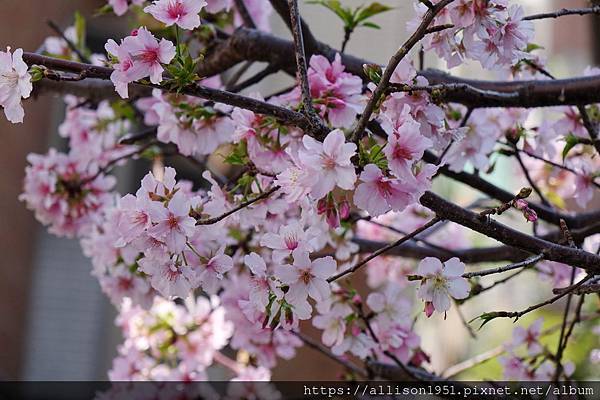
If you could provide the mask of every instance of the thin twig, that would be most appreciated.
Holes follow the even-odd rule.
[[[377,86],[367,104],[351,136],[352,142],[358,142],[362,137],[373,112],[375,111],[375,108],[387,89],[389,83],[393,73],[398,65],[409,52],[427,33],[427,29],[436,16],[443,8],[454,0],[442,0],[433,7],[428,9],[419,26],[416,30],[391,58],[388,63]]]
[[[571,9],[563,8],[557,11],[545,13],[536,14],[523,17],[523,20],[535,20],[552,18],[556,18],[564,16],[573,15],[579,15],[596,14],[600,13],[600,6],[595,6],[587,8],[577,8]]]
[[[327,279],[328,282],[332,282],[336,280],[349,274],[353,273],[361,267],[366,264],[373,259],[393,248],[413,238],[420,233],[424,231],[441,221],[443,219],[435,217],[429,221],[425,224],[409,234],[390,244],[374,252],[370,255],[350,268],[339,273]]]
[[[294,39],[297,70],[297,78],[301,87],[303,111],[308,115],[316,116],[316,112],[314,109],[310,92],[310,88],[307,73],[307,64],[300,18],[297,0],[288,0],[289,9],[292,34]]]
[[[80,49],[69,39],[68,39],[64,33],[60,28],[55,22],[51,20],[47,20],[48,26],[59,35],[66,42],[68,47],[74,52],[75,52],[82,62],[87,63],[91,63],[90,59],[82,53]]]
[[[497,318],[514,318],[516,321],[524,315],[528,313],[553,303],[565,296],[574,291],[581,286],[587,281],[593,277],[593,275],[588,275],[582,279],[576,284],[571,286],[566,290],[562,293],[540,303],[531,306],[521,311],[515,312],[500,311],[485,313],[486,318],[490,319]]]
[[[275,186],[269,190],[250,200],[244,202],[232,209],[216,217],[205,219],[201,219],[196,221],[196,225],[209,225],[214,224],[243,209],[259,201],[268,197],[272,194],[279,190],[280,186]]]
[[[533,265],[538,262],[544,258],[544,254],[542,253],[518,263],[511,264],[501,267],[494,268],[481,271],[465,273],[461,276],[468,279],[473,277],[477,277],[500,273],[512,270],[519,268],[527,267]]]

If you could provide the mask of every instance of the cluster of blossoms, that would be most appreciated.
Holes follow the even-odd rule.
[[[540,341],[543,335],[542,327],[543,323],[543,318],[539,318],[526,328],[520,326],[515,328],[513,332],[512,340],[504,346],[508,354],[502,356],[498,359],[503,368],[504,378],[508,380],[537,381],[549,381],[553,380],[556,369],[555,363],[544,355],[544,346]],[[575,367],[573,363],[569,361],[564,361],[562,372],[567,378],[573,374]],[[521,347],[524,351],[520,352]]]
[[[206,13],[225,23],[224,33],[242,24],[232,0],[109,0],[110,7],[119,16],[133,6],[175,31],[177,43],[158,37],[143,25],[118,43],[111,39],[104,45],[108,55],[92,55],[93,64],[108,63],[114,68],[110,78],[121,98],[128,99],[130,83],[149,80],[154,88],[152,96],[128,100],[93,102],[66,96],[67,111],[58,133],[69,141],[70,152],[30,156],[22,198],[53,234],[79,238],[103,290],[120,311],[117,323],[125,337],[108,377],[114,380],[206,380],[208,368],[218,364],[230,370],[234,380],[268,380],[279,359],[290,360],[303,342],[297,335],[301,321],[309,320],[321,333],[322,342],[335,356],[369,358],[418,368],[429,361],[413,322],[413,311],[419,309],[429,318],[436,311],[445,317],[454,302],[468,298],[472,289],[464,275],[465,265],[453,252],[470,246],[466,232],[457,225],[446,225],[406,243],[406,257],[378,256],[365,265],[369,294],[362,296],[349,280],[335,279],[359,263],[359,238],[390,243],[426,224],[435,215],[418,203],[441,167],[460,174],[466,169],[492,170],[502,150],[521,153],[536,179],[547,183],[543,191],[567,190],[552,199],[572,196],[581,208],[591,201],[600,160],[587,151],[562,155],[567,171],[551,167],[526,154],[560,160],[559,139],[587,136],[580,113],[572,108],[559,108],[559,120],[536,125],[527,110],[490,108],[471,110],[457,104],[441,104],[426,90],[400,90],[386,94],[377,105],[371,121],[382,128],[356,143],[347,139],[375,86],[346,71],[339,53],[331,60],[319,54],[310,58],[307,78],[313,106],[330,131],[321,141],[277,118],[164,89],[171,88],[174,65],[206,50],[198,30]],[[454,67],[467,58],[479,60],[485,68],[511,68],[514,76],[527,73],[516,66],[522,58],[541,63],[525,50],[532,36],[531,24],[522,20],[522,9],[503,0],[456,0],[434,19],[433,25],[452,23],[453,27],[429,34],[423,43]],[[200,163],[217,154],[241,173],[230,185],[219,183],[207,169],[196,183],[177,179],[175,168],[159,166],[144,176],[136,192],[123,195],[114,192],[115,178],[107,174],[109,167],[141,154],[144,148],[119,142],[136,127],[155,129],[151,158],[168,150]],[[540,354],[541,320],[528,329],[517,328],[507,356],[501,359],[508,379],[552,379],[553,362],[537,358]],[[31,76],[20,51],[0,53],[0,105],[11,122],[23,121],[21,100],[31,93]],[[389,82],[397,88],[430,85],[407,57],[399,63]],[[297,86],[285,93],[265,99],[255,92],[250,97],[303,113],[301,89]],[[537,269],[556,286],[569,284],[573,267],[545,260]],[[78,41],[72,28],[63,37],[45,41],[46,53],[81,61],[66,40]],[[244,1],[258,28],[267,29],[270,6],[267,0]],[[529,221],[537,221],[537,215],[521,197],[509,203]],[[196,76],[188,83],[223,90],[220,76],[201,79]],[[423,1],[416,4],[418,23],[427,9]],[[437,256],[408,258],[410,252],[432,252]],[[237,362],[226,357],[221,350],[237,350]],[[118,110],[124,104],[135,111],[128,116]],[[516,349],[526,343],[528,356],[521,356]],[[598,241],[584,245],[593,252]]]
[[[115,359],[109,374],[110,380],[138,380],[183,381],[206,380],[206,368],[215,361],[227,359],[219,351],[225,347],[232,333],[233,325],[225,319],[225,312],[216,299],[198,298],[189,297],[182,306],[157,297],[148,310],[126,303],[121,309],[117,322],[124,335],[124,343],[118,347],[119,355]],[[243,368],[232,361],[240,374]]]
[[[424,45],[427,50],[433,50],[438,56],[446,61],[449,68],[461,65],[466,58],[479,61],[485,69],[496,69],[500,67],[509,67],[528,56],[525,52],[526,48],[533,36],[534,31],[532,22],[523,20],[524,14],[522,7],[518,5],[509,5],[507,0],[458,0],[450,3],[435,19],[434,25],[450,24],[454,27],[433,34],[424,40]],[[426,5],[417,1],[416,6],[417,17],[407,25],[408,30],[414,30],[428,9]]]

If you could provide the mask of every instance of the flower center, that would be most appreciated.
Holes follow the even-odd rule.
[[[335,168],[337,164],[336,161],[336,160],[329,156],[325,155],[323,155],[322,158],[322,164],[323,168],[328,169],[330,170]]]
[[[393,155],[395,159],[399,159],[412,160],[412,154],[410,150],[400,145],[396,145],[394,148]]]
[[[170,214],[168,218],[168,225],[170,229],[175,229],[178,225],[178,219],[175,215],[171,214]]]
[[[174,19],[178,19],[185,15],[185,9],[183,5],[180,1],[176,0],[178,1],[172,2],[170,2],[167,8],[167,12],[169,16],[170,17]]]
[[[303,270],[300,276],[300,280],[306,284],[308,284],[310,281],[312,277],[309,271],[307,270]]]

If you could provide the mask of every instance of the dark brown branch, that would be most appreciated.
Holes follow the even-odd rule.
[[[560,245],[522,233],[495,221],[480,217],[479,215],[450,202],[428,191],[420,199],[421,204],[435,212],[441,218],[449,220],[497,240],[507,245],[527,251],[533,254],[544,254],[545,259],[567,264],[584,269],[590,273],[600,273],[600,256],[582,250]]]
[[[288,4],[290,19],[290,26],[294,40],[294,44],[296,65],[296,76],[300,87],[302,100],[302,111],[307,118],[315,127],[314,131],[319,131],[323,133],[321,140],[326,134],[327,129],[313,107],[307,71],[307,62],[303,36],[302,23],[299,12],[297,0],[288,0]]]
[[[514,194],[498,187],[475,174],[464,172],[457,173],[450,170],[446,167],[442,167],[438,172],[448,177],[465,184],[495,199],[505,203],[510,201],[514,198]],[[600,218],[600,211],[596,211],[581,213],[575,215],[563,213],[552,209],[546,206],[533,203],[529,203],[529,207],[534,210],[540,219],[558,226],[560,223],[560,219],[564,219],[571,228],[582,228],[596,221]],[[437,156],[430,152],[426,151],[423,158],[426,162],[433,163],[437,162]]]
[[[600,75],[554,80],[497,81],[485,81],[455,77],[439,70],[428,69],[418,73],[428,79],[431,85],[456,83],[469,85],[480,90],[507,93],[519,93],[515,98],[476,99],[460,90],[448,91],[440,97],[440,101],[458,103],[471,107],[522,107],[526,108],[565,105],[575,105],[600,103]],[[240,27],[227,39],[218,45],[198,66],[198,73],[202,76],[211,76],[225,71],[241,62],[250,61],[258,61],[278,65],[286,72],[295,71],[293,42],[259,31]],[[109,82],[88,84],[87,80],[79,83],[50,85],[43,81],[37,83],[36,86],[41,86],[46,90],[57,91],[95,98],[115,97],[115,93]],[[347,54],[340,54],[347,71],[367,80],[362,66],[372,62]],[[303,25],[303,36],[305,40],[307,57],[313,54],[321,54],[331,60],[335,57],[336,50],[322,43],[311,45]],[[141,87],[143,93],[148,93],[147,88]],[[132,87],[134,97],[138,89]]]
[[[318,136],[323,135],[323,131],[313,132],[313,123],[300,113],[262,101],[256,99],[225,91],[194,84],[183,88],[180,93],[192,96],[198,97],[233,106],[248,109],[258,113],[271,116],[287,124],[296,126],[308,132],[312,132]],[[49,68],[76,73],[81,73],[85,71],[86,77],[100,79],[109,80],[112,72],[111,68],[86,64],[54,58],[31,53],[24,53],[23,57],[24,61],[30,65],[42,65]],[[166,91],[167,89],[156,85],[135,83],[131,85],[132,87],[139,86],[146,88],[145,92],[149,93],[149,88],[156,87]]]

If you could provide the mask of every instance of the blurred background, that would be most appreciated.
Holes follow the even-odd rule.
[[[121,337],[113,325],[115,310],[101,292],[97,280],[90,275],[90,262],[82,255],[78,241],[50,236],[17,198],[20,193],[28,152],[45,153],[50,146],[65,147],[57,134],[57,127],[63,117],[63,105],[60,98],[45,95],[25,102],[26,116],[24,125],[11,125],[0,117],[0,336],[0,379],[49,380],[104,380]],[[119,38],[130,31],[127,18],[102,17],[92,18],[93,12],[106,3],[95,0],[47,0],[43,1],[3,0],[0,18],[0,46],[22,47],[26,51],[35,51],[47,36],[55,36],[45,21],[52,20],[64,29],[72,23],[73,14],[77,9],[88,18],[88,39],[94,51],[100,52],[108,37]],[[558,78],[581,74],[586,66],[599,64],[600,54],[597,41],[600,24],[597,17],[588,16],[536,22],[536,43],[543,46],[549,59],[548,67]],[[423,349],[436,355],[433,365],[437,371],[479,352],[494,348],[510,335],[511,321],[494,321],[494,328],[482,329],[477,340],[469,340],[464,327],[453,310],[444,322],[440,316],[418,324],[419,333],[426,332],[423,338]],[[382,30],[360,29],[355,32],[346,51],[384,64],[406,37],[405,24],[413,15],[412,0],[379,0],[395,9],[374,19]],[[542,285],[533,276],[496,292],[483,303],[469,304],[463,309],[469,319],[489,309],[519,309],[541,296],[531,289]],[[290,362],[281,361],[274,373],[274,379],[335,379],[336,365],[309,349],[302,349],[298,357]],[[339,49],[343,37],[342,24],[333,14],[318,5],[301,4],[301,11],[318,38]],[[582,7],[590,4],[583,0],[520,0],[528,13],[554,10],[563,7]],[[120,168],[120,189],[122,193],[136,189],[140,176],[146,173],[142,165]],[[510,168],[498,169],[490,178],[508,191],[520,187],[521,183],[512,179]],[[442,182],[442,189],[457,202],[465,204],[475,198],[476,193]],[[484,77],[476,65],[453,69],[454,74]],[[283,24],[275,13],[271,18],[274,33],[290,37]],[[275,90],[282,87],[285,77],[279,76],[260,88]],[[546,312],[547,320],[557,322],[563,306],[558,305]],[[430,55],[426,60],[427,67],[445,67]],[[482,376],[492,377],[499,366],[490,365]],[[368,0],[342,0],[342,4],[361,5]],[[583,356],[568,353],[566,358]]]

